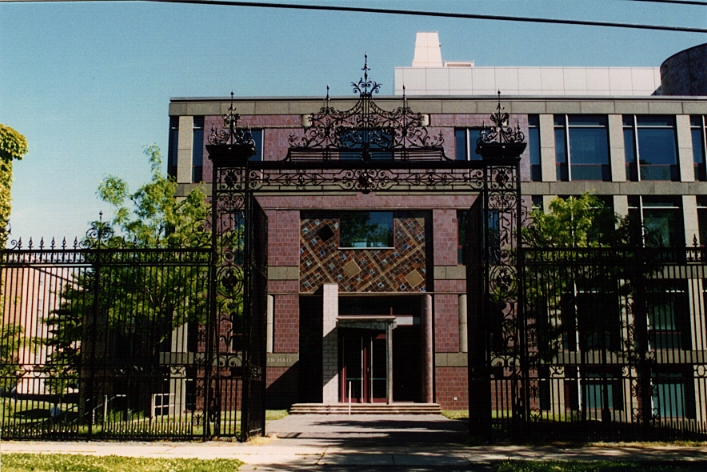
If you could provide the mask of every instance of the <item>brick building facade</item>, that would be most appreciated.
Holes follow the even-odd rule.
[[[297,402],[320,403],[357,402],[398,402],[437,403],[444,409],[468,409],[466,292],[465,269],[460,260],[459,215],[473,204],[474,195],[325,192],[318,194],[269,194],[257,198],[268,216],[268,408],[286,408]],[[529,143],[521,158],[522,191],[534,204],[547,206],[554,196],[578,195],[591,190],[621,215],[632,212],[645,221],[659,224],[667,245],[707,242],[707,183],[705,139],[707,110],[705,97],[653,95],[636,93],[592,94],[585,89],[553,97],[520,90],[502,100],[513,126],[519,126]],[[175,98],[170,103],[171,127],[169,165],[183,196],[198,185],[209,193],[211,170],[203,134],[218,125],[231,103],[229,99]],[[475,159],[474,144],[480,128],[497,106],[495,95],[459,95],[431,96],[428,88],[406,98],[411,109],[429,116],[429,133],[443,135],[445,155],[453,159]],[[301,135],[307,116],[320,110],[320,98],[237,98],[233,104],[241,116],[241,126],[252,128],[258,149],[257,160],[278,161],[287,155],[290,135]],[[378,97],[375,102],[386,111],[402,105],[402,97]],[[352,97],[332,98],[329,105],[343,111],[352,105]],[[423,74],[430,67],[417,66]]]

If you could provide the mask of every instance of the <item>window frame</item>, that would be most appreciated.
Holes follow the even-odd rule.
[[[341,211],[338,216],[339,220],[339,240],[338,249],[372,250],[385,250],[394,249],[396,240],[395,235],[395,212],[391,210],[387,211],[383,210],[384,211]],[[364,246],[344,245],[345,220],[344,216],[351,215],[374,214],[372,213],[383,214],[390,214],[390,225],[388,237],[388,241],[391,245],[381,246]],[[370,215],[368,221],[370,221]]]
[[[484,129],[481,127],[475,127],[464,127],[454,128],[455,146],[455,160],[460,160],[473,161],[482,160],[482,156],[476,153],[475,148],[476,142],[479,136],[477,133],[472,143],[471,139],[472,137],[470,132],[473,131],[479,133]],[[464,159],[459,159],[462,154],[459,146],[460,140],[460,135],[464,133],[463,142],[464,142],[463,153]],[[474,152],[471,152],[473,148]]]
[[[203,169],[204,149],[205,141],[204,143],[205,121],[204,116],[193,116],[192,131],[192,162],[191,183],[199,183],[203,182]]]
[[[703,115],[690,115],[690,128],[692,143],[693,154],[694,176],[695,181],[707,181],[707,117]]]
[[[553,127],[555,138],[555,151],[556,181],[611,181],[611,161],[609,143],[608,116],[599,114],[555,114],[553,117]],[[572,154],[572,129],[587,129],[604,130],[605,134],[605,162],[586,164],[573,163]],[[573,177],[573,167],[578,167],[574,170],[575,174],[579,172],[579,166],[594,166],[601,169],[601,179],[579,179]],[[581,121],[572,123],[573,118],[578,121],[578,118],[593,117],[604,123],[594,124],[582,123]],[[563,149],[564,162],[558,161],[559,153],[559,149]]]
[[[675,115],[622,115],[622,126],[624,138],[625,157],[626,175],[627,181],[680,181],[679,156],[677,145],[677,132],[676,119]],[[652,130],[672,130],[672,138],[674,162],[670,164],[646,164],[642,163],[640,146],[641,138],[641,130]],[[647,178],[644,174],[644,168],[647,174],[652,166],[656,167],[661,166],[668,166],[670,175],[668,179]],[[664,118],[672,123],[670,126],[651,123],[649,119],[657,120]],[[629,156],[629,150],[632,150],[632,156]],[[640,120],[646,120],[643,124]],[[631,157],[631,162],[627,159]]]

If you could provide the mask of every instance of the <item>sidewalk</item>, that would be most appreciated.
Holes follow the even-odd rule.
[[[268,424],[267,433],[272,436],[245,444],[221,441],[207,442],[71,442],[0,441],[0,453],[67,453],[97,455],[113,455],[174,458],[221,458],[238,459],[246,463],[240,471],[325,470],[354,470],[358,471],[379,470],[489,470],[487,466],[491,461],[512,460],[560,460],[703,461],[707,471],[707,447],[596,447],[562,448],[551,446],[521,446],[515,445],[465,446],[468,436],[466,422],[449,420],[438,415],[378,415],[374,416],[322,415],[292,415]]]

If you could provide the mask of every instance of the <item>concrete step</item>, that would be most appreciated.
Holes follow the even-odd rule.
[[[439,404],[433,403],[395,403],[391,404],[361,403],[351,403],[351,414],[441,414],[441,408]],[[349,404],[344,403],[334,404],[299,403],[291,405],[290,414],[347,414],[349,411]]]

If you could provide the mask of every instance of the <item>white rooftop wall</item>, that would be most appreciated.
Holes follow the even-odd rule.
[[[500,91],[505,95],[544,96],[649,96],[655,93],[661,83],[659,68],[617,67],[475,67],[473,62],[463,63],[449,62],[443,64],[438,32],[417,32],[415,49],[412,67],[395,67],[395,95],[401,95],[405,86],[406,95],[492,95]]]
[[[500,90],[504,95],[547,96],[651,96],[660,86],[660,68],[639,67],[454,67],[395,67],[395,94],[400,96],[404,85],[407,95],[494,95]]]

